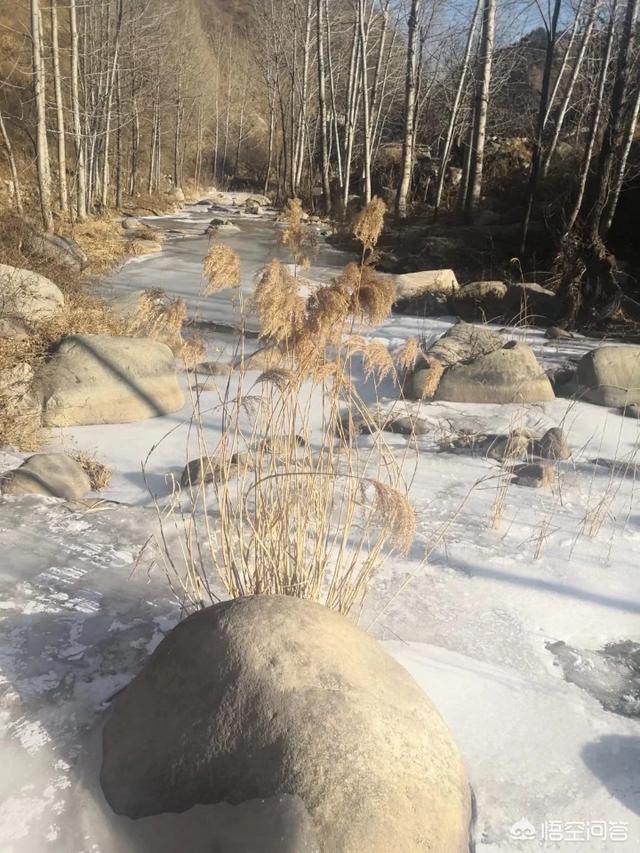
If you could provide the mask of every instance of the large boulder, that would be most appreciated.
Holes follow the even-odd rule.
[[[434,395],[435,400],[475,403],[516,403],[553,400],[555,396],[550,382],[538,363],[534,354],[530,347],[522,343],[510,344],[502,348],[481,356],[468,363],[455,364],[444,371]]]
[[[62,453],[47,453],[32,455],[19,467],[0,475],[0,485],[3,494],[14,495],[37,494],[69,500],[79,500],[91,490],[91,484],[88,476],[77,461]]]
[[[411,299],[426,293],[441,293],[450,296],[460,288],[454,271],[450,269],[436,269],[402,274],[394,276],[396,288],[396,299],[400,300]]]
[[[602,406],[619,407],[640,403],[640,346],[604,346],[593,350],[583,356],[578,364],[577,377],[580,399]]]
[[[146,419],[179,410],[184,405],[184,398],[177,380],[173,353],[167,345],[146,338],[113,337],[101,335],[87,335],[65,337],[51,358],[37,373],[33,383],[32,396],[34,403],[42,412],[43,424],[47,426],[64,426],[85,424],[122,423]]]
[[[412,376],[409,392],[417,399],[431,399],[445,370],[455,364],[470,362],[477,358],[502,348],[504,344],[501,336],[481,326],[459,322],[454,325],[429,348],[418,360]]]
[[[26,237],[23,245],[27,252],[34,253],[79,271],[85,270],[89,263],[88,257],[81,247],[72,239],[61,235],[33,232]]]
[[[527,322],[537,324],[543,324],[559,319],[561,306],[556,293],[536,283],[517,282],[508,284],[503,315],[504,320],[510,322]]]
[[[244,206],[245,208],[245,212],[249,214],[258,215],[262,213],[262,207],[260,203],[257,199],[251,197],[246,199]]]
[[[45,321],[50,319],[58,313],[64,306],[64,296],[58,287],[51,281],[45,277],[31,271],[0,264],[0,315],[12,315],[28,321]]]
[[[102,789],[115,812],[135,818],[167,812],[183,812],[195,804],[232,803],[287,794],[300,796],[312,818],[325,853],[377,853],[425,851],[467,852],[471,794],[459,752],[442,718],[409,674],[373,639],[340,614],[309,601],[283,596],[252,596],[218,604],[196,613],[177,626],[161,643],[138,676],[115,700],[103,733]]]

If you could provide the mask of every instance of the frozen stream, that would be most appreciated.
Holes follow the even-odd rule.
[[[194,205],[177,215],[147,220],[169,234],[169,240],[162,254],[128,261],[124,267],[114,273],[105,283],[119,293],[159,286],[172,296],[182,298],[187,304],[189,318],[194,321],[218,326],[239,328],[240,322],[238,291],[229,290],[208,297],[202,294],[202,262],[211,244],[210,238],[203,233],[212,218],[227,218],[240,229],[236,232],[222,233],[213,240],[229,246],[237,252],[241,259],[242,291],[244,298],[253,295],[256,275],[271,259],[276,258],[288,263],[290,259],[287,248],[281,245],[278,238],[283,228],[274,222],[275,214],[257,217],[232,208],[209,211],[206,207]],[[335,249],[322,240],[319,253],[313,264],[314,280],[327,281],[347,260],[345,253]],[[254,331],[258,328],[255,315],[248,314],[246,331]],[[171,234],[170,231],[181,231],[182,235]]]
[[[610,409],[560,399],[530,406],[402,403],[429,423],[433,432],[417,441],[412,499],[419,519],[417,541],[406,559],[393,560],[376,576],[364,606],[363,620],[419,681],[450,725],[465,759],[477,799],[477,853],[533,851],[637,852],[640,848],[640,721],[608,710],[598,696],[625,689],[627,673],[606,671],[596,691],[588,687],[604,667],[601,648],[640,640],[640,504],[634,479],[614,479],[588,462],[596,456],[627,460],[637,453],[640,425]],[[111,697],[126,685],[180,615],[161,571],[149,566],[135,568],[136,555],[154,528],[154,514],[141,472],[141,460],[157,445],[148,467],[148,485],[160,498],[168,493],[167,475],[178,476],[192,452],[189,403],[180,413],[139,423],[64,429],[52,434],[52,447],[89,449],[115,469],[104,504],[69,506],[58,500],[32,497],[0,500],[0,853],[306,853],[312,849],[304,807],[292,798],[232,806],[199,806],[187,813],[134,821],[113,815],[99,789],[100,728]],[[214,213],[189,207],[182,215],[154,220],[163,230],[182,229],[184,236],[170,236],[161,254],[125,264],[104,286],[116,293],[158,287],[187,301],[191,319],[204,323],[212,357],[226,357],[236,338],[237,307],[229,296],[201,297],[201,263],[209,244],[202,232]],[[537,431],[562,424],[574,456],[561,467],[554,491],[509,487],[500,526],[490,524],[500,481],[493,460],[436,452],[442,430],[469,428],[503,432],[517,424]],[[239,224],[241,231],[221,238],[241,254],[244,293],[251,294],[255,272],[281,250],[273,221],[223,212]],[[369,334],[394,349],[413,335],[435,336],[445,330],[449,321],[395,317]],[[545,365],[577,357],[596,342],[579,339],[548,345],[539,330],[520,331]],[[309,277],[326,280],[347,258],[325,246]],[[559,643],[579,676],[568,681],[549,647]],[[221,426],[213,414],[207,422],[207,439],[213,448]],[[22,454],[0,451],[0,471],[14,466]],[[389,436],[390,452],[406,453],[407,438]],[[396,405],[397,388],[383,387],[383,405]],[[214,408],[215,386],[203,402]],[[589,523],[598,512],[599,527]]]

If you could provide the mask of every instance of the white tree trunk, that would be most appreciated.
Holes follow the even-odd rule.
[[[479,56],[479,76],[476,100],[474,125],[472,137],[468,192],[465,207],[465,211],[468,217],[472,217],[480,202],[481,195],[487,120],[489,104],[495,30],[496,0],[484,0],[481,48]]]
[[[322,183],[325,213],[329,214],[331,210],[331,196],[329,166],[329,157],[327,127],[326,84],[324,45],[324,0],[317,0],[316,9],[317,31],[318,77],[319,117],[320,122],[321,146]]]
[[[54,227],[51,205],[51,179],[47,136],[46,115],[46,99],[44,66],[42,58],[42,25],[39,0],[31,0],[30,5],[31,17],[32,59],[33,81],[37,120],[36,133],[36,152],[38,183],[42,220],[45,231],[52,232]]]
[[[79,37],[77,19],[76,0],[70,0],[69,12],[70,16],[71,56],[71,86],[72,108],[76,162],[77,217],[81,222],[86,218],[86,176],[84,150],[80,112],[79,83]]]
[[[407,218],[407,203],[412,179],[415,126],[415,110],[417,77],[416,42],[418,31],[418,17],[422,0],[411,0],[411,8],[409,18],[409,27],[406,60],[405,93],[405,123],[402,154],[402,172],[396,199],[396,213],[399,218]]]
[[[51,16],[52,52],[54,83],[57,122],[58,178],[60,208],[63,213],[68,212],[68,195],[66,173],[66,153],[64,108],[62,92],[59,51],[57,0],[51,0],[50,12]]]
[[[23,214],[23,206],[20,182],[17,169],[11,141],[7,132],[1,110],[0,112],[0,136],[2,139],[6,155],[10,170],[13,186],[14,196],[17,212]]]

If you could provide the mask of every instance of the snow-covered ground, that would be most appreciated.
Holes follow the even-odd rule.
[[[640,422],[604,408],[562,400],[526,406],[397,403],[397,389],[385,384],[386,406],[413,411],[433,427],[417,440],[417,467],[411,494],[418,517],[418,537],[408,557],[386,565],[374,581],[361,618],[422,685],[450,725],[465,758],[477,800],[476,850],[491,853],[534,850],[636,851],[640,849],[640,720],[607,711],[593,694],[566,680],[548,644],[560,641],[585,654],[615,642],[640,641],[640,509],[636,482],[589,463],[592,458],[631,459],[638,450]],[[90,450],[114,467],[114,479],[101,504],[70,507],[52,499],[5,498],[0,502],[1,676],[0,853],[154,851],[306,851],[304,837],[291,828],[303,809],[294,799],[240,806],[199,807],[184,815],[132,821],[112,815],[97,785],[100,725],[110,697],[125,685],[180,614],[161,572],[134,563],[155,522],[148,487],[162,501],[194,450],[189,403],[181,413],[140,423],[64,429],[52,438],[52,445]],[[237,309],[227,295],[200,297],[200,265],[208,240],[197,235],[214,214],[188,209],[182,216],[159,220],[160,227],[184,229],[186,237],[168,241],[162,255],[126,264],[107,284],[117,292],[156,286],[187,299],[191,317],[208,322],[210,357],[228,360],[237,339],[222,327],[237,322]],[[558,483],[552,492],[505,485],[497,463],[485,458],[437,451],[440,437],[461,428],[499,432],[525,425],[539,431],[562,425],[574,457],[561,465]],[[224,239],[240,253],[244,268],[243,291],[251,292],[255,271],[280,250],[272,221],[236,215],[241,231]],[[394,349],[410,336],[436,337],[450,321],[394,317],[370,335]],[[549,343],[534,329],[515,333],[530,343],[546,367],[576,356],[598,343],[581,339]],[[201,401],[210,448],[219,436],[218,402],[225,379],[211,379]],[[337,251],[324,249],[314,279],[324,279],[346,259]],[[601,690],[629,690],[628,706],[633,708],[633,686],[613,677]],[[400,456],[410,438],[389,434],[388,443]],[[20,455],[0,452],[0,469],[12,467]],[[492,524],[497,500],[504,503],[499,525]],[[146,466],[146,485],[140,465],[154,446]]]

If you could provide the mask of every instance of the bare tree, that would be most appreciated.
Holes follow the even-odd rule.
[[[42,53],[42,24],[39,0],[30,0],[31,22],[32,62],[33,85],[37,119],[36,132],[36,156],[41,213],[44,229],[48,232],[52,232],[54,226],[51,205],[51,179],[47,136],[46,109],[45,74]]]
[[[56,107],[58,164],[58,181],[60,205],[60,210],[65,214],[68,209],[68,196],[66,174],[66,147],[64,113],[60,65],[57,5],[57,0],[51,0],[50,12],[51,20],[53,75]]]
[[[441,201],[447,168],[453,142],[456,124],[467,80],[470,62],[480,9],[481,0],[476,3],[473,17],[469,29],[458,81],[444,143],[442,155],[440,161],[434,206],[434,215],[437,216]]]
[[[416,43],[418,32],[418,17],[420,12],[421,0],[411,0],[411,4],[408,22],[408,35],[406,61],[405,92],[405,120],[402,153],[402,172],[396,199],[396,213],[399,218],[407,218],[407,201],[410,189],[413,170],[413,161],[415,126],[415,111],[417,79]]]
[[[326,214],[331,213],[331,196],[329,162],[329,154],[327,128],[326,81],[324,45],[324,0],[317,0],[316,7],[317,37],[318,95],[322,166],[322,182],[324,206]]]
[[[83,221],[86,217],[86,180],[85,153],[80,110],[79,79],[79,37],[76,0],[70,0],[69,10],[70,18],[71,52],[71,92],[75,150],[76,156],[76,178],[77,210],[78,220]]]
[[[18,213],[23,213],[23,205],[21,189],[18,173],[11,141],[6,128],[2,113],[0,110],[0,136],[2,139],[10,171],[13,187],[13,193],[16,206]]]
[[[481,196],[486,132],[492,74],[492,67],[495,31],[496,0],[484,0],[482,27],[478,64],[477,85],[471,143],[467,193],[465,203],[465,214],[472,219],[479,205]]]
[[[525,212],[522,229],[522,235],[520,251],[523,255],[525,251],[531,215],[538,187],[538,182],[541,172],[543,153],[545,118],[548,112],[551,77],[556,48],[558,31],[558,21],[562,0],[555,0],[552,13],[549,21],[543,18],[546,33],[547,43],[545,54],[545,60],[540,98],[537,124],[532,156],[529,178]]]

